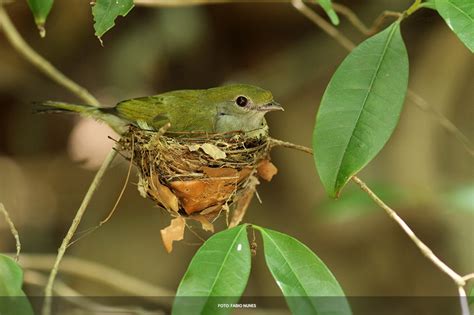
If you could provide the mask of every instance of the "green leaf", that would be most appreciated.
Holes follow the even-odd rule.
[[[317,116],[313,137],[313,145],[316,166],[322,182],[328,194],[333,197],[337,197],[344,186],[351,177],[358,172],[376,156],[388,140],[397,124],[407,90],[408,78],[408,58],[406,48],[401,36],[399,22],[395,22],[385,30],[364,41],[349,54],[338,68],[330,81],[322,99]]]
[[[14,260],[7,256],[0,254],[0,314],[13,315],[33,315],[33,311],[27,298],[22,290],[23,276],[22,270]]]
[[[53,5],[54,0],[27,0],[29,6],[31,11],[33,14],[35,22],[37,25],[41,36],[44,37],[46,32],[45,33],[44,25],[48,16]]]
[[[339,19],[335,11],[332,6],[331,0],[318,0],[319,5],[320,5],[329,17],[331,21],[331,23],[335,25],[339,25]]]
[[[465,45],[474,53],[474,0],[436,0],[435,2],[437,10],[447,24]]]
[[[250,272],[251,258],[249,244],[246,231],[247,225],[244,224],[218,233],[208,239],[194,256],[179,286],[173,308],[172,315],[213,314],[227,314],[232,312],[232,308],[219,308],[217,304],[228,304],[237,303],[246,286]]]
[[[92,8],[92,14],[93,14],[95,23],[94,24],[95,34],[99,39],[102,43],[101,37],[109,30],[115,25],[115,20],[119,15],[125,17],[132,9],[134,7],[133,0],[96,0],[96,2]]]
[[[421,5],[421,7],[428,8],[434,10],[436,10],[436,7],[435,0],[428,0],[424,2]]]
[[[295,239],[282,233],[259,227],[254,227],[261,231],[264,242],[264,252],[266,262],[277,284],[283,293],[287,301],[289,307],[293,315],[317,314],[320,315],[347,315],[352,313],[344,293],[339,284],[333,275],[323,262],[306,246]]]

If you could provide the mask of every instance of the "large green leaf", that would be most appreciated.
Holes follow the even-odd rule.
[[[340,21],[334,9],[333,9],[331,0],[318,0],[319,5],[320,5],[329,17],[331,21],[332,24],[337,25],[338,25]]]
[[[103,35],[115,25],[115,20],[119,15],[125,17],[132,9],[134,7],[133,0],[97,0],[92,8],[92,14],[93,14],[95,23],[94,24],[95,34],[100,40]]]
[[[465,45],[474,53],[474,0],[436,0],[435,2],[437,10],[447,24]]]
[[[295,239],[282,233],[259,227],[255,227],[261,231],[264,242],[264,252],[266,262],[277,284],[283,293],[291,310],[293,315],[304,315],[308,314],[327,315],[347,315],[352,313],[343,291],[335,278],[323,262],[307,247]]]
[[[228,304],[237,303],[245,288],[248,280],[251,266],[251,258],[249,245],[246,231],[247,225],[244,224],[224,231],[216,234],[207,240],[195,255],[192,260],[180,284],[177,292],[177,296],[174,302],[172,315],[215,314],[227,314],[231,312],[233,308],[219,308],[217,304]]]
[[[45,32],[44,25],[48,16],[53,5],[54,0],[27,0],[29,6],[31,11],[32,11],[35,21],[40,31],[40,36],[45,36]]]
[[[371,161],[387,142],[397,124],[407,90],[408,76],[408,60],[406,48],[401,36],[399,22],[395,22],[388,28],[363,42],[350,53],[338,68],[332,78],[325,92],[317,115],[313,138],[314,157],[320,178],[328,194],[333,197],[337,197],[340,191],[350,178]]]
[[[23,276],[22,270],[14,260],[7,256],[0,254],[0,314],[11,315],[33,315],[33,311],[27,298],[22,290]]]

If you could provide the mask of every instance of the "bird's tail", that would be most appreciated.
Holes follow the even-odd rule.
[[[99,108],[88,105],[83,105],[71,104],[62,102],[50,101],[44,101],[46,102],[35,103],[33,106],[33,111],[36,113],[43,113],[66,112],[72,112],[79,113],[85,116],[94,116],[94,114],[98,115],[100,112]]]
[[[68,112],[79,113],[81,116],[94,118],[95,119],[106,123],[110,126],[117,132],[120,134],[126,130],[128,123],[119,117],[117,115],[115,109],[111,108],[101,108],[89,105],[82,105],[53,101],[44,101],[46,102],[35,103],[33,106],[33,111],[36,113],[59,113]]]

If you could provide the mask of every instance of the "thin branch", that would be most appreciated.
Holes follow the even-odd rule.
[[[58,70],[50,63],[31,48],[23,39],[11,21],[2,5],[0,5],[0,24],[8,40],[17,51],[22,56],[51,79],[67,89],[90,105],[99,106],[98,100],[94,97],[85,89],[67,77]],[[42,314],[47,315],[51,314],[52,295],[54,282],[57,275],[60,263],[72,238],[93,195],[100,183],[105,172],[117,154],[115,150],[112,150],[105,159],[95,176],[87,192],[59,249],[57,257],[48,279],[48,282],[45,289],[45,299]]]
[[[387,205],[360,179],[356,176],[353,176],[352,179],[363,191],[367,193],[372,200],[383,209],[384,209],[389,216],[399,225],[415,244],[425,256],[433,262],[436,266],[450,277],[459,286],[464,286],[465,282],[463,278],[454,271],[443,262],[433,253],[431,249],[420,240],[406,223],[400,218],[396,212]]]
[[[16,250],[15,261],[19,262],[19,257],[21,249],[21,244],[18,231],[17,230],[6,209],[2,203],[0,203],[0,211],[4,216],[6,221],[13,236],[15,240],[16,246]]]
[[[474,273],[470,273],[470,274],[463,276],[464,281],[468,282],[469,281],[473,279],[474,279]]]
[[[90,105],[99,106],[99,103],[96,98],[91,95],[88,91],[67,77],[53,66],[51,63],[41,56],[28,45],[21,36],[13,24],[0,2],[0,27],[3,31],[7,39],[19,54],[22,56],[34,66],[54,81],[67,89]]]
[[[433,118],[447,131],[456,137],[458,140],[464,147],[467,152],[472,156],[474,156],[474,144],[447,118],[441,113],[427,103],[422,97],[410,90],[409,89],[408,94],[409,100],[416,105],[419,109],[432,115]]]
[[[447,274],[456,284],[460,293],[460,298],[462,311],[462,315],[469,315],[469,310],[466,308],[467,302],[464,286],[468,280],[474,278],[474,274],[469,274],[463,277],[458,274],[437,257],[429,247],[420,240],[412,230],[395,211],[383,202],[363,181],[354,175],[351,179],[365,192],[369,195],[369,197],[389,215],[403,230],[415,244],[424,255],[436,266],[443,272]],[[313,154],[313,150],[307,147],[271,138],[270,141],[270,147],[280,146],[294,149],[311,154]],[[464,291],[464,295],[461,294]]]
[[[287,142],[279,140],[272,138],[268,139],[270,148],[276,147],[279,146],[293,149],[301,151],[309,154],[313,154],[313,150],[310,148],[300,145],[294,144],[290,142]]]
[[[47,285],[45,289],[45,301],[43,307],[42,314],[47,315],[51,314],[51,308],[53,285],[62,259],[65,253],[69,243],[73,237],[87,208],[93,195],[99,186],[106,171],[117,154],[116,150],[111,150],[105,159],[95,176],[78,210],[77,211],[72,223],[58,250],[58,254],[50,274]]]
[[[292,0],[291,3],[293,7],[305,16],[314,23],[325,32],[332,37],[345,48],[350,51],[357,46],[333,26],[318,14],[310,8],[301,0]]]
[[[123,307],[105,305],[97,302],[94,300],[83,295],[69,286],[61,280],[57,280],[54,290],[54,293],[78,308],[79,309],[88,311],[93,314],[100,313],[123,314],[151,314],[155,315],[160,314],[165,314],[164,310],[158,312],[155,310],[150,313],[142,308],[134,306],[121,306]],[[42,274],[42,273],[30,270],[26,270],[24,274],[24,282],[30,285],[41,287],[47,282],[47,277]]]
[[[62,272],[73,276],[87,279],[105,285],[129,295],[140,297],[156,303],[157,297],[171,297],[175,295],[175,292],[149,283],[142,280],[126,274],[109,266],[75,257],[68,256],[63,259],[61,266]],[[21,266],[25,269],[49,271],[55,260],[55,255],[31,254],[22,254]],[[164,299],[157,304],[161,305],[171,306],[171,302]]]
[[[361,180],[356,175],[351,178],[364,192],[366,192],[373,201],[379,206],[386,211],[387,214],[398,224],[419,249],[425,257],[426,257],[443,272],[449,276],[454,281],[458,288],[462,313],[464,315],[470,315],[466,295],[464,288],[466,282],[464,278],[458,274],[437,257],[429,247],[419,239],[411,229],[396,212],[387,205]]]

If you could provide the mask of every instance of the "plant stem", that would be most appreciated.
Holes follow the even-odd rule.
[[[4,215],[5,219],[14,238],[15,239],[16,247],[15,261],[18,262],[21,249],[21,243],[19,238],[19,234],[17,230],[6,209],[2,203],[0,203],[0,212]]]
[[[51,314],[51,299],[54,283],[59,267],[59,265],[73,236],[79,225],[83,215],[91,199],[101,182],[105,172],[117,154],[116,150],[111,150],[105,159],[95,176],[78,210],[77,211],[72,223],[58,250],[58,254],[50,274],[48,280],[45,290],[45,300],[43,305],[42,314],[47,315]]]
[[[397,223],[425,256],[436,266],[443,272],[449,276],[455,283],[457,285],[459,294],[462,313],[464,315],[470,315],[466,295],[464,288],[466,282],[464,278],[458,274],[437,257],[429,247],[418,238],[412,230],[395,211],[383,202],[363,181],[354,175],[351,179],[365,192],[366,192],[373,201],[379,206],[386,211],[387,214]]]
[[[350,51],[357,46],[333,26],[323,18],[310,8],[301,0],[292,0],[291,3],[293,7],[305,16],[314,23],[325,32],[332,37],[346,49]]]
[[[21,36],[13,24],[0,2],[0,25],[7,39],[19,54],[23,56],[28,61],[47,76],[60,85],[64,87],[83,100],[89,105],[99,106],[98,100],[94,97],[85,89],[67,77],[53,66],[51,63],[41,56],[29,46]]]
[[[371,199],[389,215],[403,230],[425,256],[436,266],[443,272],[445,273],[454,281],[458,288],[462,312],[462,315],[470,315],[464,287],[467,281],[474,278],[474,274],[469,274],[463,277],[458,274],[437,257],[430,248],[419,239],[413,231],[394,210],[384,203],[363,181],[356,176],[352,176],[352,181],[359,185],[362,190],[368,194]],[[280,146],[294,149],[311,154],[313,154],[313,150],[307,147],[271,138],[270,140],[270,147]]]
[[[0,5],[0,25],[7,38],[17,52],[33,65],[47,76],[83,100],[89,105],[100,106],[100,102],[85,89],[67,77],[53,66],[53,65],[31,48],[23,39],[15,27],[1,4]],[[50,273],[45,290],[45,299],[42,312],[43,315],[47,315],[51,314],[51,307],[54,282],[59,268],[60,263],[72,238],[93,195],[100,183],[105,172],[117,154],[116,150],[112,150],[105,159],[95,176],[81,204],[66,235],[63,240],[58,252],[54,265]]]

